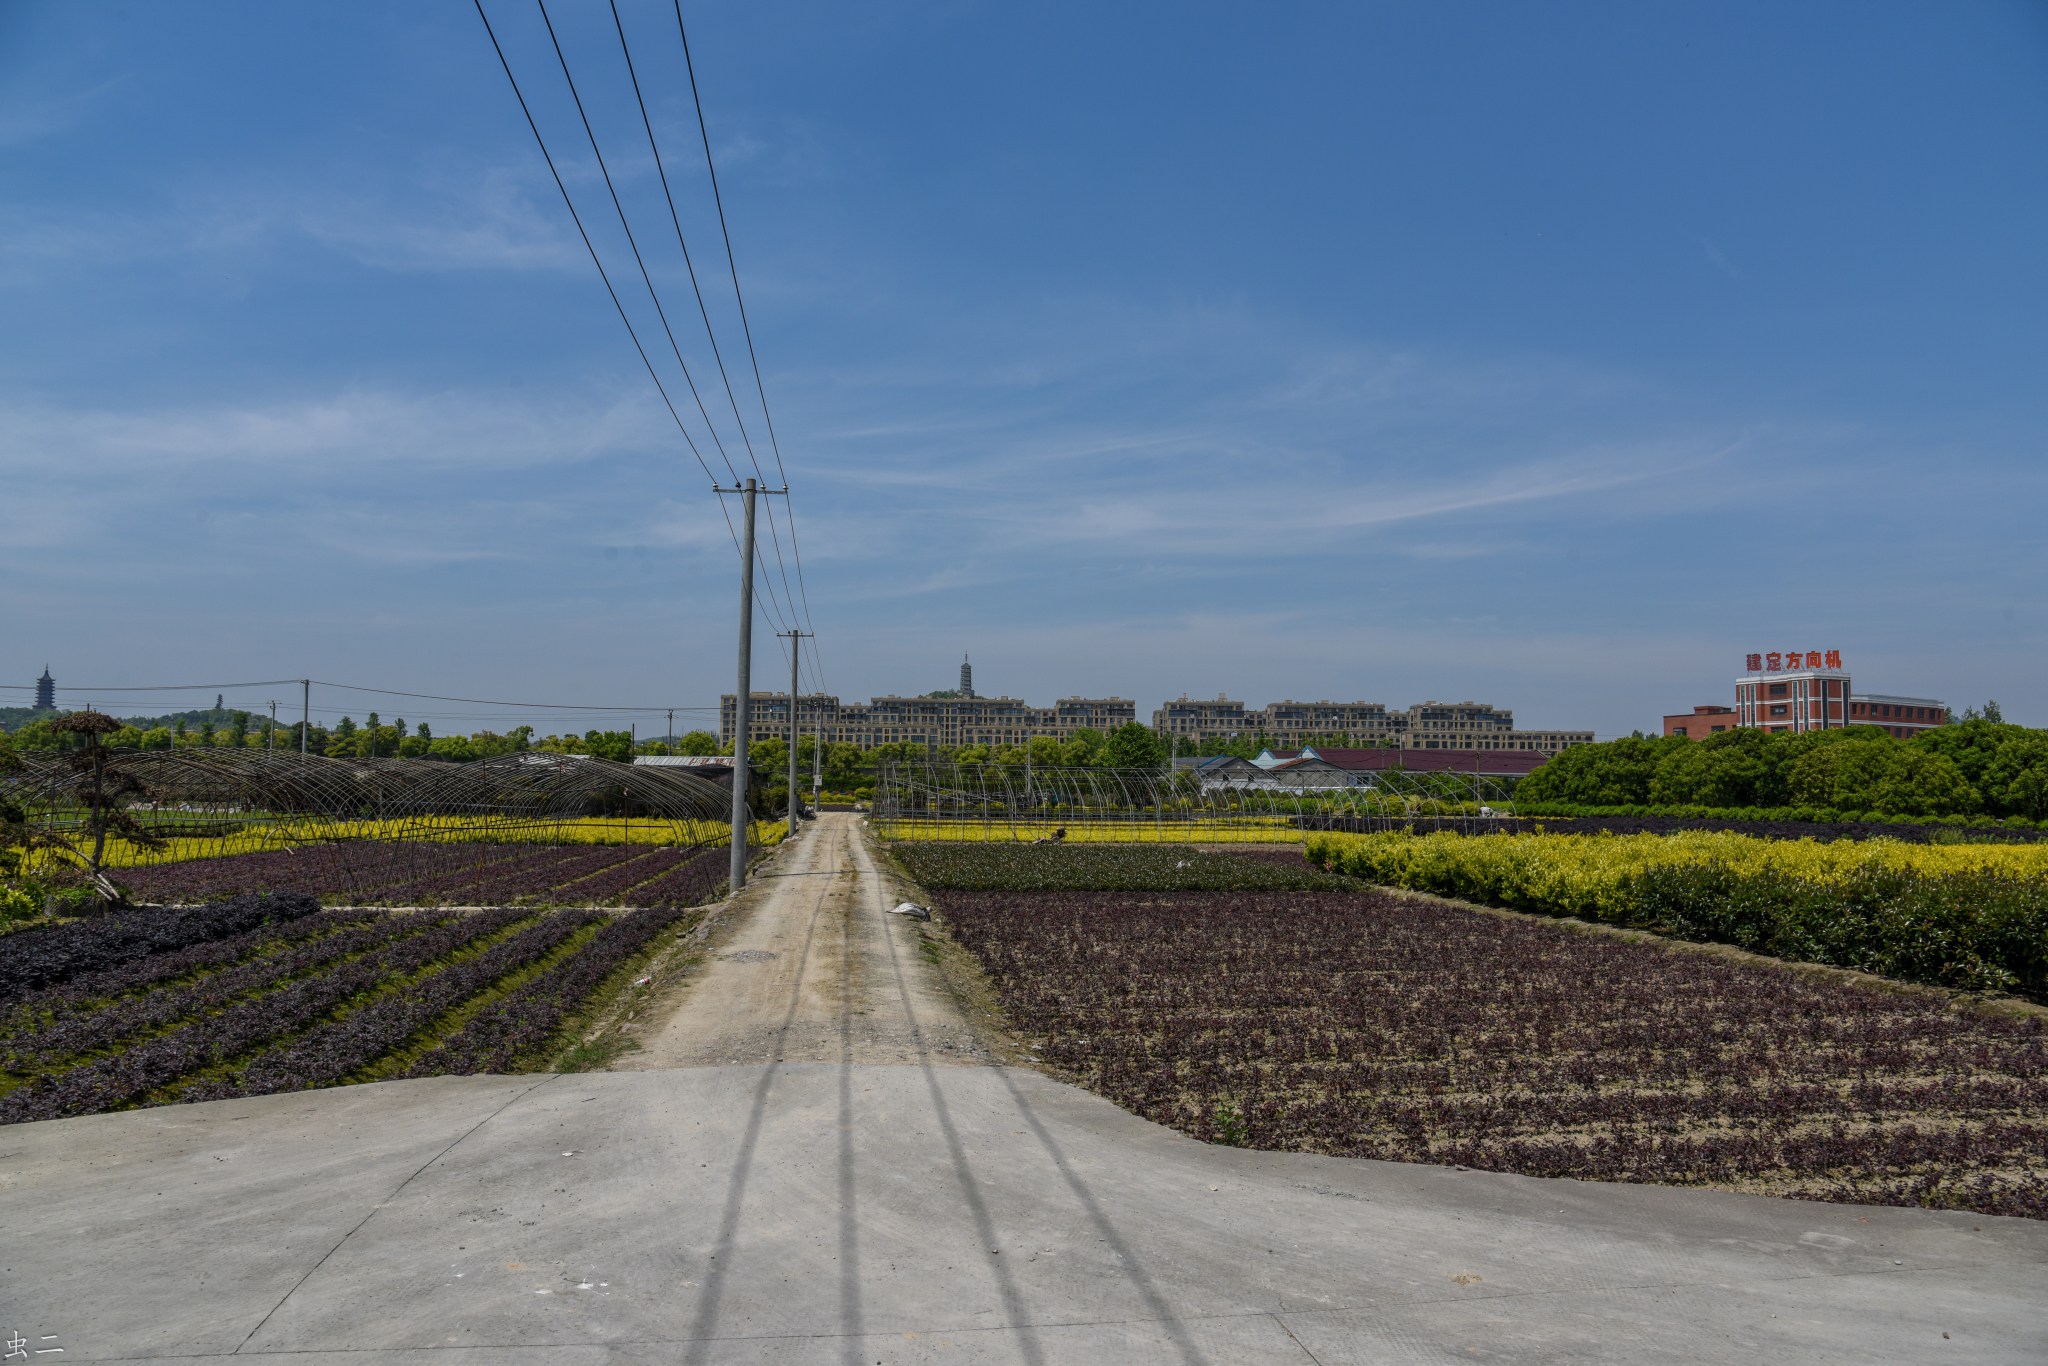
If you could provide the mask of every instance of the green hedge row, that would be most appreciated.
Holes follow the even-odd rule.
[[[1642,873],[1636,883],[1641,924],[1679,938],[1726,943],[1781,959],[1847,967],[1888,977],[1980,991],[2019,991],[2039,1000],[2048,992],[2048,882],[1981,871],[1931,876],[1906,870],[1864,871],[1835,884],[1819,883],[1775,871],[1737,870],[1721,863],[1658,866]]]
[[[1941,825],[1963,827],[2035,830],[2048,830],[2048,821],[2036,822],[2020,817],[1905,816],[1810,807],[1720,808],[1685,805],[1623,805],[1601,806],[1559,802],[1514,802],[1517,816],[1571,818],[1638,818],[1659,817],[1735,821],[1770,821],[1839,824]]]

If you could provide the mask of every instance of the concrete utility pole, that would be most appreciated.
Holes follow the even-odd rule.
[[[733,766],[729,895],[735,895],[745,886],[749,817],[747,797],[747,752],[750,735],[751,633],[753,618],[753,580],[757,494],[787,494],[787,489],[775,490],[761,489],[754,478],[747,478],[742,485],[730,489],[713,484],[715,494],[737,493],[744,496],[744,528],[742,548],[741,604]]]
[[[799,814],[797,741],[798,735],[798,713],[799,661],[800,639],[809,634],[792,628],[788,633],[777,633],[791,638],[791,681],[789,711],[789,755],[788,807],[789,833],[795,834],[801,818]]]
[[[302,711],[301,752],[303,758],[308,752],[310,725],[310,679],[302,679]]]

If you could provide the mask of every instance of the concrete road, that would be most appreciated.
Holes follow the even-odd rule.
[[[857,972],[787,965],[785,1016],[815,1024],[889,986],[874,968],[893,953],[904,970],[899,1017],[859,1046],[908,1053],[903,1061],[761,1060],[591,1075],[442,1078],[90,1117],[0,1130],[0,1325],[34,1361],[143,1360],[818,1363],[1564,1362],[2036,1362],[2048,1359],[2048,1226],[2034,1221],[1806,1203],[1650,1187],[1621,1187],[1202,1146],[1023,1068],[971,1064],[923,1036],[923,1013],[944,1014],[944,992],[913,972],[914,927],[879,917],[886,893],[861,847],[819,830],[781,863],[791,885],[805,866],[853,867],[846,898],[790,896],[771,882],[725,915],[710,944],[776,943],[803,916],[843,939],[820,963],[868,960],[860,992],[832,986]],[[703,1012],[688,1038],[716,1038],[716,968],[687,988],[675,1010]]]

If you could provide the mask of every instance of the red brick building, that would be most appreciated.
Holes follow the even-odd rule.
[[[1736,724],[1776,732],[1839,728],[1852,723],[1849,714],[1851,682],[1838,650],[1747,655],[1748,672],[1736,679]]]
[[[1947,724],[1946,704],[1937,699],[1882,695],[1855,695],[1850,700],[1850,723],[1858,725],[1880,725],[1897,738],[1906,739],[1927,730]]]
[[[1839,650],[1754,654],[1747,655],[1747,672],[1736,680],[1735,724],[1775,732],[1799,732],[1855,725],[1879,725],[1901,740],[1947,723],[1948,709],[1940,699],[1852,693],[1850,673],[1843,667]],[[1692,718],[1667,717],[1665,734],[1690,733]],[[1673,720],[1689,724],[1687,732],[1674,732]]]
[[[1724,732],[1737,726],[1736,711],[1731,707],[1716,705],[1696,705],[1690,714],[1666,715],[1663,719],[1663,733],[1665,737],[1679,736],[1695,739],[1704,738],[1711,734]]]

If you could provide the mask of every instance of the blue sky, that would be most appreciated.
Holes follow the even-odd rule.
[[[1840,648],[1861,689],[2003,703],[2009,718],[2048,725],[2042,581],[2048,382],[2048,10],[2039,5],[1349,6],[692,5],[683,6],[755,342],[793,498],[824,687],[848,698],[948,686],[968,650],[984,693],[1236,698],[1493,701],[1527,724],[1623,733],[1698,702],[1726,702],[1747,651]],[[309,676],[413,692],[642,707],[707,706],[732,687],[737,568],[725,521],[600,284],[470,6],[6,3],[0,28],[0,671],[105,687]],[[607,7],[561,0],[549,10],[658,291],[728,452],[751,472],[700,323]],[[660,332],[534,6],[486,6],[601,255],[707,460],[725,474]],[[651,118],[736,389],[751,389],[670,7],[620,0]],[[319,710],[431,716],[438,727],[596,724],[597,714],[504,713],[322,690]],[[772,475],[758,403],[740,410]],[[764,637],[755,679],[788,677]]]

